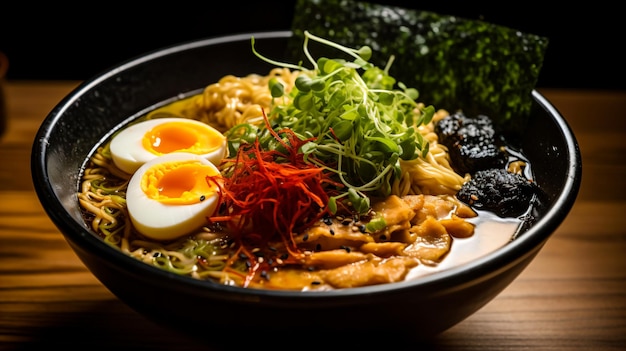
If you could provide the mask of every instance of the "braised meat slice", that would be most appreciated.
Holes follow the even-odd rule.
[[[437,122],[435,126],[435,131],[439,137],[439,142],[447,147],[450,155],[451,165],[457,173],[462,175],[486,169],[503,167],[507,160],[507,156],[502,143],[497,137],[492,119],[485,115],[479,115],[474,118],[467,117],[461,112],[457,112],[446,117]]]
[[[465,183],[457,194],[457,198],[476,209],[490,211],[502,217],[513,217],[522,215],[528,208],[530,202],[536,191],[536,185],[518,173],[511,173],[502,168],[477,171],[472,177],[471,180]]]

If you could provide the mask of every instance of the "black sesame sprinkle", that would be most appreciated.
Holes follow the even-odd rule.
[[[329,231],[331,235],[335,235],[335,231],[333,229],[329,229],[331,230]]]
[[[321,285],[321,282],[319,281],[312,281],[311,284],[314,285]]]
[[[351,253],[351,251],[350,247],[343,245],[342,245],[339,247],[349,253],[350,251]]]
[[[303,239],[301,240],[306,241],[309,239],[309,235],[308,234],[304,234]]]
[[[205,200],[206,199],[205,195],[201,195],[200,198],[200,200],[201,202]]]

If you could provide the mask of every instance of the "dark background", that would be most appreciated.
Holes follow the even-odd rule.
[[[147,52],[183,42],[227,34],[290,29],[295,0],[275,1],[258,1],[248,4],[241,1],[220,2],[206,1],[200,3],[171,1],[158,5],[142,6],[111,2],[96,3],[86,2],[78,6],[65,6],[58,2],[39,5],[25,2],[4,6],[0,12],[0,50],[9,57],[8,79],[58,79],[81,80],[88,79],[113,66]],[[503,1],[489,4],[478,2],[456,4],[442,1],[380,1],[375,2],[473,19],[479,19],[547,37],[550,41],[537,87],[626,90],[624,60],[625,29],[623,12],[600,1],[557,6],[547,1]]]

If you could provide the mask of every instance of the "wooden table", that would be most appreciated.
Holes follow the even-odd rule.
[[[439,336],[426,347],[442,350],[625,350],[626,345],[626,229],[621,221],[626,215],[626,92],[578,91],[539,89],[569,121],[580,143],[583,161],[583,181],[577,201],[568,217],[526,270],[494,300],[469,318]],[[0,349],[34,349],[63,346],[73,349],[92,348],[94,344],[114,349],[179,350],[216,350],[215,345],[204,345],[164,329],[139,315],[117,299],[84,267],[44,212],[33,190],[29,170],[30,152],[35,133],[44,117],[78,82],[13,81],[5,87],[9,119],[7,131],[0,141]],[[273,337],[258,342],[274,344]],[[405,345],[411,350],[425,345]],[[310,343],[317,349],[323,345],[318,342]]]

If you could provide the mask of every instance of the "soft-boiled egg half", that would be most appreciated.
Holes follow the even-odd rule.
[[[126,196],[127,208],[131,221],[137,230],[146,237],[157,240],[172,240],[197,230],[208,223],[207,217],[212,215],[217,205],[219,197],[219,187],[213,182],[208,182],[207,177],[215,176],[220,174],[216,165],[201,156],[189,153],[176,152],[155,158],[145,163],[134,173],[129,182]]]
[[[157,157],[174,152],[185,152],[198,155],[217,165],[227,154],[227,141],[225,136],[217,130],[205,123],[195,120],[183,118],[170,117],[143,121],[129,126],[113,137],[110,144],[110,149],[113,162],[118,168],[127,173],[132,174],[143,164]]]

